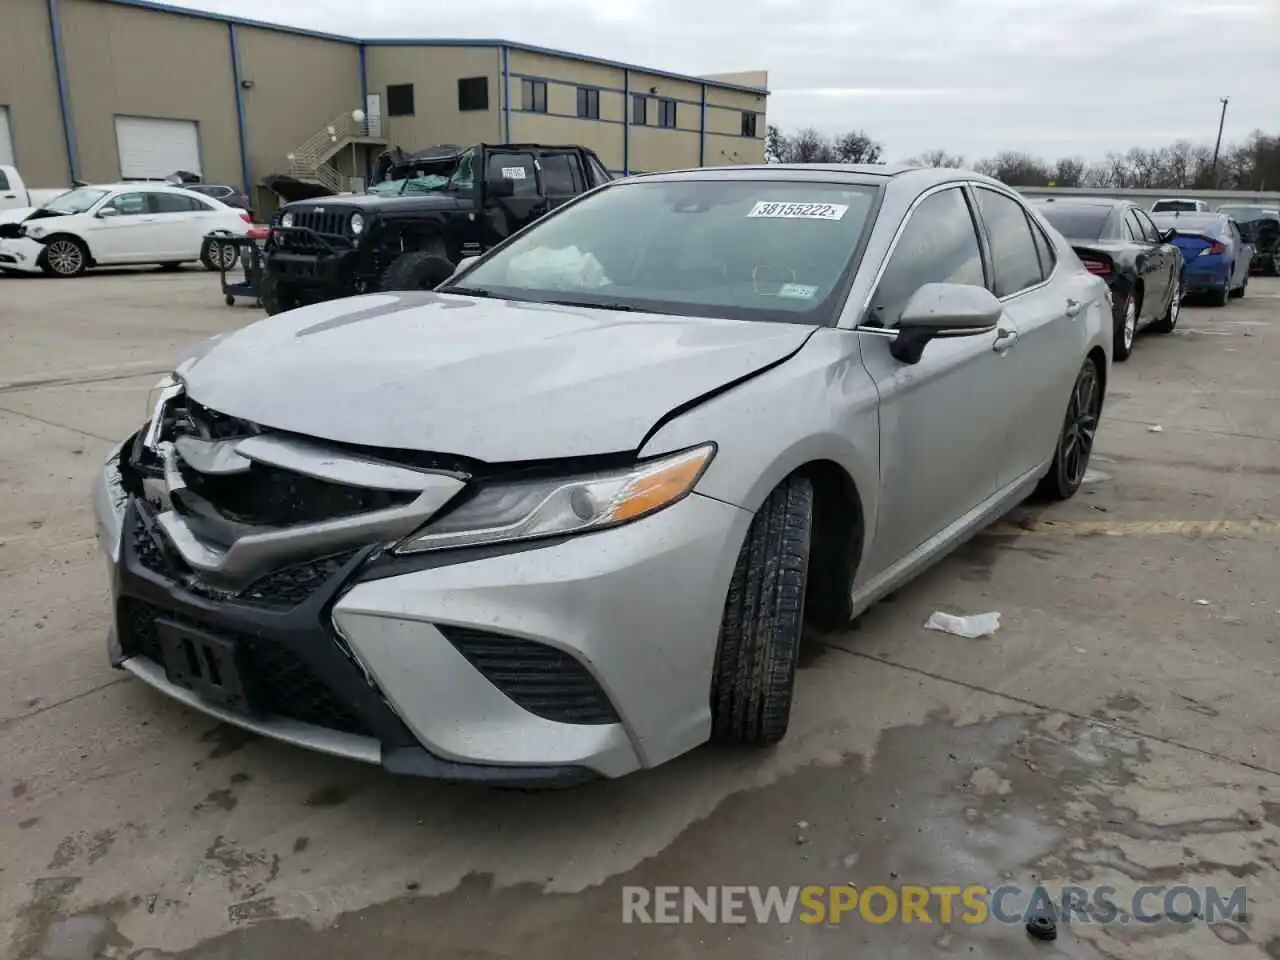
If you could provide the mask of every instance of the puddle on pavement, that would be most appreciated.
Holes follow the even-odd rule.
[[[673,924],[623,925],[623,887],[750,885],[897,886],[903,884],[1046,884],[1203,883],[1279,870],[1280,832],[1262,819],[1224,808],[1221,795],[1211,795],[1216,816],[1149,822],[1121,803],[1127,789],[1181,796],[1180,753],[1163,765],[1154,785],[1142,779],[1151,762],[1144,741],[1106,725],[1056,714],[1046,717],[1010,716],[967,726],[953,726],[944,718],[883,732],[871,771],[855,756],[838,766],[808,766],[769,785],[732,795],[661,851],[629,871],[576,894],[544,893],[540,884],[494,888],[491,875],[471,875],[449,894],[415,895],[346,914],[321,930],[300,919],[280,919],[270,884],[229,918],[238,928],[182,954],[164,954],[124,939],[113,922],[124,910],[149,909],[142,900],[68,916],[61,908],[76,884],[45,887],[25,910],[19,960],[270,960],[290,956],[319,960],[359,957],[432,958],[559,960],[569,954],[586,957],[697,957],[701,960],[740,960],[748,956],[831,958],[854,956],[1024,958],[1035,948],[1020,925],[950,923],[871,925],[858,919],[838,926]],[[1203,956],[1204,943],[1251,943],[1247,928],[1163,923],[1148,928],[1061,928],[1053,956],[1118,958],[1158,937],[1158,956]],[[1115,709],[1141,710],[1136,697],[1122,692],[1113,697]]]

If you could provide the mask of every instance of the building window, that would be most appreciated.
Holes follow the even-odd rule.
[[[676,128],[677,124],[677,104],[675,100],[667,99],[659,99],[659,126],[666,128]]]
[[[414,97],[414,88],[413,84],[388,85],[386,99],[387,113],[388,117],[407,116],[413,116],[415,112]]]
[[[599,119],[599,89],[578,86],[577,93],[577,114],[579,118]]]
[[[489,107],[487,77],[482,76],[478,77],[464,78],[458,79],[458,110],[463,111],[487,111]]]
[[[528,112],[547,113],[547,88],[546,81],[525,79],[521,81],[522,103],[522,110]]]
[[[647,108],[648,98],[640,93],[632,96],[632,117],[631,121],[633,125],[647,125]]]
[[[741,116],[741,137],[752,138],[757,138],[757,126],[758,114],[750,111],[744,111]]]

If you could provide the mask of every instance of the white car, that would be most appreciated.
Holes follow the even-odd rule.
[[[211,242],[205,238],[214,231],[239,236],[249,233],[251,216],[216,200],[179,187],[154,183],[123,183],[80,187],[64,193],[27,215],[17,226],[7,225],[0,234],[0,270],[44,273],[51,276],[77,276],[96,266],[155,263],[173,269],[185,262],[200,260],[209,270],[233,265],[237,256],[236,246]]]

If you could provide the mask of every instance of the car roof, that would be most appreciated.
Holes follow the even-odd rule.
[[[1008,187],[996,180],[980,173],[964,169],[924,167],[906,164],[772,164],[760,164],[691,168],[633,175],[628,180],[662,181],[785,180],[816,183],[844,182],[878,186],[892,181],[924,189],[936,184],[957,181],[974,181],[1008,191]]]
[[[1050,205],[1055,208],[1082,208],[1095,207],[1111,209],[1127,208],[1137,206],[1130,200],[1099,197],[1032,197],[1031,202],[1036,205]]]

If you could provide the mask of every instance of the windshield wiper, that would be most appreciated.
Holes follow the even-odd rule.
[[[457,286],[443,288],[438,292],[447,293],[451,293],[479,298],[492,298],[496,295],[488,291],[476,288]]]
[[[607,310],[622,312],[636,312],[638,308],[617,302],[607,302],[599,303],[565,300],[540,300],[536,302],[572,307]]]

